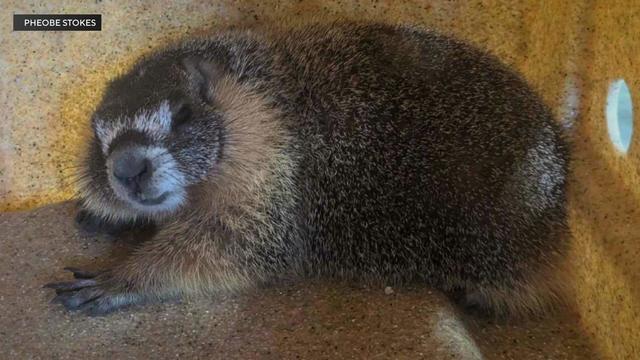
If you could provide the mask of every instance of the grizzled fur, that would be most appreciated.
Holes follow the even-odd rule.
[[[451,293],[461,294],[465,302],[499,314],[535,311],[559,294],[553,271],[561,265],[568,237],[565,188],[568,163],[567,145],[551,113],[521,77],[488,54],[437,33],[404,26],[341,22],[303,26],[283,31],[226,31],[204,39],[190,40],[141,60],[133,69],[110,84],[93,118],[94,130],[82,176],[83,219],[117,225],[152,221],[159,229],[155,238],[141,245],[124,263],[95,275],[72,268],[79,281],[49,284],[59,292],[57,299],[70,309],[83,308],[96,315],[145,300],[242,289],[286,274],[335,277],[392,283],[423,281]],[[123,150],[152,160],[153,182],[130,197],[110,174]],[[149,205],[143,202],[165,191]]]

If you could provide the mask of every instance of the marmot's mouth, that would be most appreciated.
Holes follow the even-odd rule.
[[[166,192],[165,192],[159,196],[154,198],[141,198],[141,193],[134,197],[135,201],[143,205],[151,206],[156,205],[158,205],[162,203],[166,200],[170,193],[168,191]]]

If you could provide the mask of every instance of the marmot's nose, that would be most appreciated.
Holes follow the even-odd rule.
[[[151,177],[152,167],[150,160],[143,156],[132,151],[128,151],[117,155],[113,162],[113,176],[124,185],[134,190],[144,181]]]

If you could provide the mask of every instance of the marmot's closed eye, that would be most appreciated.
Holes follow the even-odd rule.
[[[124,262],[104,272],[90,273],[73,269],[78,281],[48,285],[58,290],[58,300],[70,309],[81,308],[99,315],[134,303],[186,294],[235,291],[284,275],[339,277],[398,284],[418,280],[459,296],[466,303],[498,314],[537,311],[558,296],[562,282],[554,280],[554,269],[562,264],[568,236],[565,205],[568,147],[548,108],[518,74],[480,50],[433,32],[407,27],[378,24],[340,22],[280,30],[237,30],[217,33],[206,39],[189,40],[140,60],[129,72],[111,82],[92,118],[93,132],[81,170],[81,223],[88,229],[120,229],[128,225],[153,222],[159,231]]]

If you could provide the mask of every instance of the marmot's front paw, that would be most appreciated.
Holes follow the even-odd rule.
[[[128,290],[126,284],[115,279],[110,275],[109,271],[97,272],[89,272],[74,268],[64,268],[74,274],[75,280],[68,282],[59,282],[47,284],[43,287],[55,289],[57,295],[51,302],[63,304],[66,309],[73,311],[80,310],[91,316],[98,316],[105,315],[128,306],[142,302],[142,296]]]

